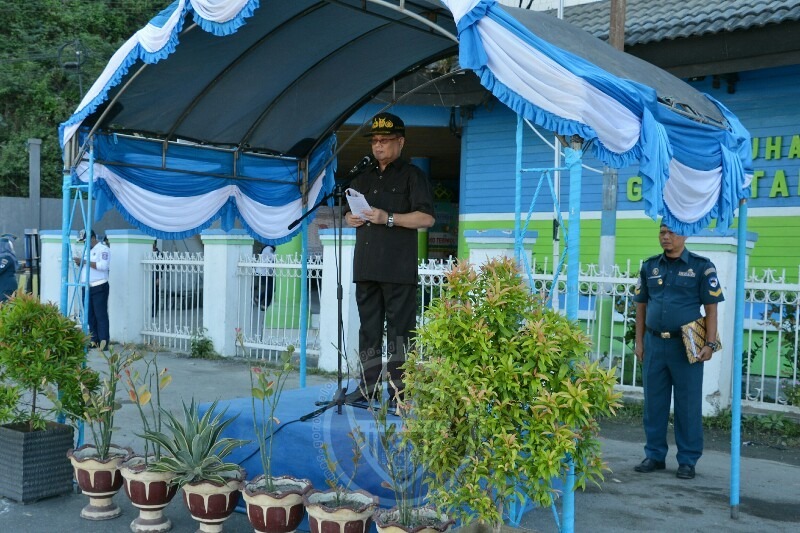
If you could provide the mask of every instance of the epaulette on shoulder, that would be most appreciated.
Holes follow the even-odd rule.
[[[711,260],[707,257],[700,255],[689,250],[689,255],[693,257],[707,262],[711,262]]]

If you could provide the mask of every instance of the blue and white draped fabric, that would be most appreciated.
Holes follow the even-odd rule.
[[[144,27],[135,33],[112,57],[104,70],[86,94],[73,115],[59,127],[59,135],[62,147],[74,136],[84,119],[96,110],[107,98],[109,90],[117,85],[130,68],[139,60],[151,64],[161,61],[174,52],[178,44],[178,39],[187,13],[194,13],[194,20],[203,30],[218,36],[230,35],[236,32],[254,12],[259,6],[259,0],[175,0],[172,4],[163,10]]]
[[[220,218],[223,230],[231,230],[237,217],[245,229],[256,239],[276,245],[286,242],[300,229],[289,230],[287,226],[303,214],[303,203],[299,185],[302,181],[298,160],[239,153],[235,158],[232,152],[191,145],[171,143],[162,160],[162,142],[116,135],[94,135],[94,177],[97,202],[95,216],[99,218],[111,207],[115,207],[130,224],[155,237],[166,239],[181,239],[198,233]],[[309,179],[314,179],[308,194],[308,205],[313,205],[333,188],[335,163],[331,162],[336,140],[332,137],[314,152],[309,161]],[[88,161],[82,161],[74,171],[72,179],[88,182],[90,174]]]
[[[729,227],[740,200],[749,196],[752,168],[750,135],[733,114],[709,96],[728,123],[725,129],[691,120],[658,103],[656,90],[638,83],[612,75],[589,62],[557,47],[538,37],[512,17],[492,0],[441,0],[453,14],[459,30],[459,58],[461,66],[475,71],[484,86],[512,110],[535,123],[563,135],[578,135],[592,144],[596,156],[607,165],[617,168],[638,164],[642,179],[646,214],[654,219],[660,216],[675,232],[690,235],[704,228],[715,218],[721,229]]]

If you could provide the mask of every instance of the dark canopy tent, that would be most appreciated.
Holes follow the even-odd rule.
[[[397,79],[458,51],[462,65],[476,72],[485,86],[516,112],[563,135],[579,134],[602,160],[614,168],[640,163],[647,178],[644,185],[647,214],[674,220],[685,233],[694,233],[715,218],[727,225],[748,184],[749,154],[739,121],[714,102],[659,68],[616,50],[571,25],[541,12],[495,6],[493,1],[463,0],[444,1],[322,0],[209,2],[177,0],[120,48],[73,115],[60,129],[68,171],[86,182],[90,173],[84,157],[92,138],[96,146],[94,171],[99,213],[113,205],[136,226],[161,238],[180,238],[203,229],[219,218],[226,229],[238,218],[254,237],[277,245],[293,236],[283,225],[331,188],[338,146],[331,136],[352,114]],[[501,72],[504,68],[553,85],[555,91],[598,108],[605,105],[609,132],[582,115],[566,116],[518,90]],[[672,197],[705,197],[699,216],[696,199],[687,205],[665,206],[662,197],[669,175],[676,174],[672,158],[680,164],[705,175],[711,185],[692,190],[691,182],[702,174],[683,176],[690,186],[676,189]],[[480,43],[481,27],[497,23],[523,49],[485,64],[483,58],[491,44]],[[181,224],[174,220],[175,198],[195,198],[197,216]],[[537,71],[533,61],[521,60],[530,49],[568,74],[572,80],[558,78],[563,72]],[[626,119],[630,122],[631,140],[626,146],[613,147]],[[134,205],[136,197],[147,198],[147,208]],[[131,135],[120,149],[122,135]],[[112,141],[98,141],[114,133]]]
[[[644,182],[645,211],[653,218],[661,216],[683,234],[695,233],[713,221],[726,228],[749,191],[751,169],[749,136],[734,115],[718,103],[656,67],[614,49],[574,27],[543,13],[498,6],[494,0],[176,0],[118,50],[70,119],[60,129],[66,172],[76,184],[89,183],[101,210],[113,205],[136,226],[157,237],[176,238],[198,232],[219,218],[225,230],[237,219],[256,239],[276,244],[293,238],[286,226],[332,188],[337,149],[334,134],[347,118],[395,80],[437,60],[459,53],[460,66],[474,71],[491,94],[521,116],[562,135],[580,137],[601,161],[615,168],[638,163]]]

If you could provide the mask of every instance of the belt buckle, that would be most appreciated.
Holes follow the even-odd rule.
[[[665,331],[660,333],[660,337],[663,339],[669,339],[671,338],[670,333],[671,332]]]

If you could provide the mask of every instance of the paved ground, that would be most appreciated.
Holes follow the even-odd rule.
[[[642,459],[642,442],[612,438],[602,438],[603,455],[612,470],[602,485],[575,494],[575,532],[677,532],[681,533],[718,531],[747,532],[800,532],[800,467],[767,459],[742,458],[739,520],[731,519],[730,494],[730,455],[722,451],[707,451],[698,465],[696,479],[688,481],[675,478],[674,452],[668,461],[668,470],[647,475],[634,472],[632,467]],[[26,505],[0,499],[0,533],[56,533],[76,531],[109,533],[129,531],[129,523],[137,514],[123,493],[114,498],[124,514],[115,520],[89,523],[78,516],[87,498],[76,493]],[[249,387],[248,366],[240,362],[195,360],[171,354],[160,354],[160,365],[167,367],[174,381],[165,392],[164,405],[170,409],[179,408],[181,399],[207,401],[244,396]],[[124,403],[117,416],[114,441],[137,449],[141,446],[134,433],[140,424],[134,405]],[[538,509],[526,513],[521,525],[545,533],[559,531],[550,509]],[[191,532],[197,529],[178,497],[165,511],[173,522],[175,532]],[[232,533],[253,531],[245,516],[236,512],[225,524],[225,530]],[[307,384],[311,386],[336,380],[330,377],[309,376]]]

